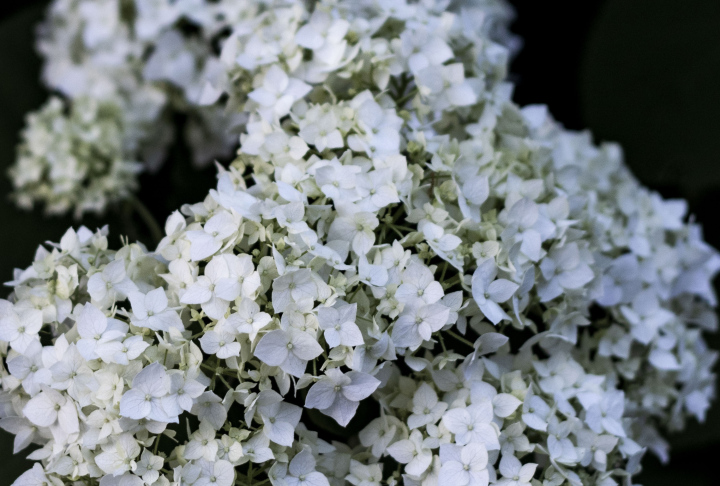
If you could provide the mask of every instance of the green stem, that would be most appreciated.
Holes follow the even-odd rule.
[[[395,102],[398,107],[403,107],[406,102],[408,101],[417,94],[418,94],[419,90],[416,88]]]
[[[387,227],[388,227],[396,234],[397,234],[400,239],[404,238],[405,234],[404,236],[394,225],[390,224],[388,224]]]
[[[356,287],[351,294],[347,297],[347,301],[352,301],[352,300],[359,291],[361,287],[361,283],[358,283]]]
[[[205,369],[212,372],[213,374],[222,375],[226,376],[230,378],[237,378],[236,374],[232,373],[227,370],[219,370],[219,368],[215,368],[211,366],[201,363],[201,368]]]
[[[444,339],[442,335],[442,333],[441,331],[438,335],[439,340],[444,353],[447,353],[447,349],[445,343],[444,344]]]
[[[457,340],[473,348],[474,348],[474,343],[473,343],[467,339],[456,333],[450,330],[448,330],[444,332],[446,332],[451,336]]]
[[[153,455],[157,455],[160,439],[160,438],[162,434],[158,434],[155,439],[155,442],[153,450]]]
[[[68,254],[67,256],[77,264],[81,271],[82,270],[86,275],[87,273],[87,271],[80,261],[79,261],[71,255]]]
[[[148,228],[156,245],[160,242],[163,237],[163,231],[147,207],[135,196],[131,196],[128,200],[131,206],[137,213]]]
[[[444,264],[440,279],[439,281],[442,282],[444,281],[445,275],[448,267],[448,263],[447,260]]]
[[[445,290],[455,285],[460,282],[460,275],[456,275],[455,277],[446,282],[443,282],[442,285]]]
[[[234,388],[229,383],[223,376],[221,373],[218,373],[217,376],[221,381],[228,389],[229,390],[233,390]]]
[[[403,207],[401,205],[397,212],[393,215],[392,219],[391,224],[395,224],[398,220],[405,212]]]
[[[395,228],[400,229],[411,232],[416,232],[417,230],[417,228],[412,228],[407,226],[401,225],[390,225]]]

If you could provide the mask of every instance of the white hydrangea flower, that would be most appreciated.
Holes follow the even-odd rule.
[[[317,408],[325,414],[335,419],[340,425],[345,426],[355,414],[360,401],[371,395],[380,384],[380,381],[365,373],[352,371],[344,375],[338,368],[327,370],[325,376],[312,386],[308,392],[305,403],[306,408]]]
[[[440,473],[440,482],[443,484],[455,484],[459,486],[487,486],[489,483],[489,474],[487,470],[488,459],[488,455],[483,445],[472,443],[464,446],[460,446],[452,444],[442,444],[440,448],[440,458],[442,462],[442,467]]]
[[[113,101],[80,96],[68,107],[60,98],[52,98],[39,111],[28,116],[16,163],[9,172],[14,188],[14,199],[21,208],[31,209],[36,203],[42,203],[47,214],[61,214],[72,210],[77,218],[85,212],[102,213],[108,204],[127,198],[137,187],[137,174],[142,167],[136,160],[137,155],[126,149],[127,141],[123,139],[124,115],[121,108]]]
[[[108,230],[69,229],[60,242],[38,249],[33,264],[13,274],[11,295],[0,303],[0,427],[16,434],[15,451],[38,444],[31,457],[40,462],[16,481],[17,486],[61,484],[223,486],[249,481],[277,486],[409,484],[417,486],[611,484],[631,482],[646,449],[667,459],[666,431],[682,429],[690,417],[703,418],[714,394],[716,353],[708,349],[702,334],[717,327],[710,281],[720,268],[720,256],[704,242],[698,225],[685,221],[685,205],[643,189],[627,170],[615,144],[594,145],[588,134],[565,131],[540,106],[516,107],[505,78],[512,41],[506,31],[509,8],[498,0],[439,2],[319,0],[311,9],[301,0],[142,2],[55,0],[50,16],[56,22],[41,41],[47,81],[67,97],[68,113],[56,101],[29,123],[17,197],[45,201],[56,211],[98,209],[130,188],[129,179],[113,175],[101,192],[83,191],[89,151],[100,150],[123,167],[141,153],[145,162],[160,156],[167,139],[160,136],[171,108],[189,114],[188,143],[207,156],[228,149],[226,133],[239,125],[241,149],[202,202],[184,205],[167,219],[165,236],[155,250],[125,240],[118,251],[108,249]]]

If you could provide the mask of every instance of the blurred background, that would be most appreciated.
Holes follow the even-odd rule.
[[[618,141],[624,147],[627,163],[642,182],[666,196],[687,198],[694,217],[703,224],[707,242],[720,249],[720,42],[720,0],[556,0],[550,3],[533,0],[511,0],[518,13],[512,29],[525,43],[511,65],[512,79],[516,84],[515,99],[519,104],[546,103],[555,118],[571,129],[591,129],[596,141]],[[6,197],[11,188],[5,173],[13,161],[25,113],[41,106],[48,94],[39,83],[40,60],[34,50],[34,29],[49,1],[45,0],[1,0],[0,5],[0,233],[0,283],[11,279],[15,265],[28,266],[38,244],[48,240],[57,241],[68,227],[78,223],[70,218],[45,218],[39,210],[30,213],[18,211]],[[720,404],[716,403],[704,424],[692,423],[683,434],[671,437],[671,462],[664,466],[648,454],[644,462],[644,471],[635,482],[649,486],[685,484],[696,486],[718,484],[715,460],[720,452]],[[200,201],[215,182],[213,167],[200,172],[192,168],[183,146],[176,143],[169,163],[157,174],[142,177],[139,197],[160,222],[183,203]],[[142,224],[123,211],[113,211],[100,218],[84,218],[83,223],[91,229],[109,223],[113,237],[127,233],[132,240],[145,237]],[[9,486],[17,476],[32,465],[21,456],[12,456],[12,437],[0,429],[0,486]],[[720,336],[708,336],[712,347],[720,350]]]

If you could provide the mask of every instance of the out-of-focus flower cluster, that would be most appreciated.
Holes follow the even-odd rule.
[[[61,484],[219,486],[272,484],[276,486],[372,485],[475,486],[630,485],[647,447],[666,458],[665,432],[682,428],[689,416],[702,420],[714,394],[714,353],[706,347],[701,332],[716,329],[711,280],[720,263],[717,253],[703,242],[699,226],[686,222],[686,205],[645,190],[628,172],[616,145],[594,146],[588,134],[565,131],[539,105],[520,109],[509,99],[513,88],[505,80],[508,49],[490,39],[497,3],[467,2],[451,13],[441,1],[320,0],[310,11],[303,1],[260,2],[254,15],[234,25],[221,47],[220,68],[203,88],[203,102],[221,100],[248,119],[238,155],[203,202],[184,206],[167,219],[165,237],[154,252],[126,241],[118,252],[107,250],[107,231],[69,230],[59,244],[39,249],[32,267],[16,271],[11,299],[0,304],[0,333],[6,365],[2,377],[0,427],[16,434],[16,451],[38,443],[30,457],[41,462],[18,479],[17,485]]]
[[[55,0],[49,8],[46,19],[40,27],[37,48],[44,60],[42,78],[47,87],[63,96],[64,109],[59,109],[52,100],[53,109],[42,107],[37,114],[53,125],[73,125],[72,114],[83,112],[85,123],[103,123],[103,114],[93,119],[93,112],[87,105],[101,105],[115,111],[120,123],[112,141],[107,138],[86,141],[92,151],[75,155],[79,165],[97,165],[95,153],[108,143],[122,147],[122,159],[141,161],[146,170],[157,170],[164,160],[167,148],[175,138],[175,119],[180,113],[183,118],[183,140],[191,150],[194,163],[202,166],[217,157],[230,157],[236,147],[242,115],[233,111],[226,111],[224,104],[200,104],[204,80],[219,69],[217,48],[231,26],[257,16],[258,3],[249,1],[161,0]],[[16,189],[16,198],[24,207],[33,203],[44,204],[49,214],[74,210],[76,214],[104,211],[109,200],[99,199],[79,186],[75,194],[70,194],[54,175],[67,172],[66,163],[51,158],[35,160],[33,164],[34,184],[27,185],[26,163],[21,154],[10,174]],[[135,178],[119,178],[109,184],[94,180],[92,171],[88,176],[89,185],[104,184],[112,199],[122,199],[135,188]],[[27,139],[42,138],[47,129],[33,122],[35,115],[31,115],[25,134]],[[57,133],[56,139],[66,145],[73,144],[73,136]]]
[[[15,197],[19,207],[30,209],[36,201],[44,201],[46,212],[53,214],[61,214],[73,209],[78,216],[87,211],[91,211],[127,197],[137,186],[136,175],[141,169],[141,164],[125,157],[134,152],[124,145],[122,114],[115,104],[101,102],[93,98],[83,97],[76,99],[69,110],[59,98],[51,98],[43,108],[27,117],[28,125],[24,131],[16,165],[10,171],[15,188]]]

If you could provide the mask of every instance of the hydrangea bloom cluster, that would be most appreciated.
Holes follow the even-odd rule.
[[[229,27],[257,14],[252,1],[136,0],[55,0],[48,10],[47,18],[39,30],[38,50],[44,59],[43,80],[47,87],[63,96],[62,103],[54,99],[30,117],[25,133],[26,145],[47,139],[45,124],[38,124],[35,120],[42,117],[49,125],[73,125],[81,113],[85,124],[103,124],[105,115],[91,107],[101,105],[114,112],[118,123],[117,132],[84,140],[90,150],[71,153],[75,166],[50,158],[37,157],[32,161],[26,160],[22,149],[11,175],[20,205],[26,207],[36,203],[44,204],[49,213],[66,212],[71,209],[80,214],[87,211],[102,212],[110,200],[123,198],[134,189],[135,179],[124,177],[103,181],[90,170],[86,175],[91,186],[103,185],[110,199],[99,199],[78,182],[73,192],[67,191],[66,181],[78,178],[77,172],[98,164],[95,151],[103,151],[108,142],[122,148],[121,159],[141,161],[145,169],[156,170],[164,160],[167,147],[175,139],[173,117],[180,112],[185,118],[183,140],[191,148],[193,161],[198,165],[210,163],[216,156],[230,157],[237,145],[238,127],[243,117],[232,111],[225,111],[222,103],[200,105],[204,80],[219,69],[217,45],[224,37]],[[75,134],[59,132],[54,135],[57,142],[67,145],[76,144]],[[28,181],[28,163],[32,163],[33,181]]]
[[[321,0],[311,9],[302,1],[263,2],[249,19],[232,26],[219,56],[221,67],[203,88],[208,104],[221,100],[248,119],[238,155],[203,202],[185,205],[166,220],[166,236],[154,251],[125,241],[120,251],[108,250],[107,231],[69,230],[59,244],[39,248],[33,266],[16,272],[11,299],[0,302],[0,335],[3,357],[0,427],[16,434],[16,451],[39,443],[29,457],[41,461],[16,481],[17,486],[76,484],[107,486],[358,485],[487,486],[631,485],[646,448],[666,457],[665,432],[682,428],[689,416],[702,420],[714,393],[714,352],[707,348],[701,332],[716,329],[715,298],[710,282],[720,266],[718,254],[704,242],[698,225],[686,221],[686,206],[646,190],[629,174],[616,145],[594,146],[588,134],[565,131],[539,106],[520,108],[510,100],[512,88],[505,80],[508,49],[491,40],[495,3],[474,0],[447,11],[445,1]]]
[[[77,98],[66,114],[64,103],[55,97],[50,99],[43,108],[27,117],[28,126],[24,130],[16,164],[10,171],[15,189],[14,196],[19,207],[30,209],[37,200],[45,202],[45,211],[50,214],[63,214],[73,209],[77,217],[84,212],[103,208],[108,204],[125,198],[137,187],[136,175],[141,169],[141,164],[127,158],[133,151],[122,136],[123,128],[122,114],[114,103],[105,103],[89,97]]]
[[[207,164],[217,157],[229,157],[237,147],[237,139],[247,117],[225,98],[218,101],[219,91],[212,86],[227,73],[220,56],[222,47],[230,33],[247,29],[273,7],[273,1],[239,0],[54,0],[39,33],[38,49],[44,60],[43,80],[50,89],[63,95],[64,110],[54,109],[52,119],[47,108],[40,109],[43,116],[59,124],[72,123],[67,112],[82,112],[87,98],[104,105],[113,105],[122,123],[113,143],[123,146],[123,159],[140,160],[146,169],[157,170],[164,161],[167,147],[174,139],[177,114],[183,114],[183,141],[191,149],[193,162],[199,166]],[[64,164],[41,158],[35,161],[36,169],[42,168],[35,184],[28,184],[19,173],[25,172],[20,159],[11,175],[21,208],[36,203],[45,204],[48,213],[64,212],[72,207],[78,215],[86,211],[103,212],[107,202],[86,196],[80,185],[74,196],[47,174],[60,174],[63,179],[74,178],[73,172]],[[474,9],[482,8],[484,28],[488,36],[515,51],[519,41],[510,35],[506,27],[513,11],[499,0],[483,0]],[[277,60],[278,53],[262,45],[250,45],[244,59],[230,60],[241,67],[254,69],[256,63],[265,64]],[[120,178],[107,185],[114,199],[123,199],[134,187],[134,179]],[[26,131],[29,138],[41,137],[44,131],[31,121]],[[75,156],[81,165],[96,164],[92,155]],[[251,86],[235,80],[240,91]],[[85,115],[89,121],[95,121],[90,109]],[[52,196],[37,186],[50,187]],[[97,140],[98,148],[106,142]],[[62,142],[72,143],[72,137]]]

